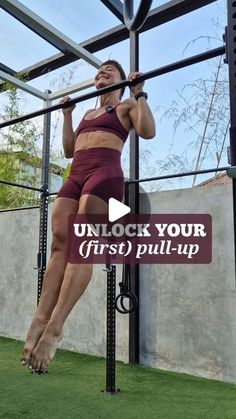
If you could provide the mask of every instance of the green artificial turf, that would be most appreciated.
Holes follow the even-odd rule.
[[[58,350],[55,359],[49,368],[49,373],[40,376],[32,374],[20,364],[19,360],[22,347],[22,342],[4,338],[0,338],[0,418],[9,419],[32,418],[52,419],[56,418],[65,419],[155,419],[223,419],[236,418],[236,385],[229,384],[197,378],[190,375],[171,373],[134,365],[127,365],[120,362],[116,364],[116,382],[121,391],[116,395],[107,395],[101,392],[105,385],[105,360],[101,358],[79,354],[67,351]]]

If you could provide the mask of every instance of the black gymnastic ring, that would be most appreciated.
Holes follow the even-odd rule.
[[[128,30],[133,31],[137,31],[142,27],[146,20],[152,3],[152,0],[141,0],[137,11],[135,17],[134,15],[133,0],[124,0],[123,8],[123,12],[124,22]]]
[[[120,293],[116,298],[115,303],[115,307],[118,312],[122,314],[127,314],[132,312],[136,310],[138,306],[138,300],[136,295],[131,292],[127,292],[123,293]],[[124,305],[124,299],[129,299],[131,304],[130,303],[130,307],[128,310]],[[119,307],[118,302],[120,299],[120,304],[121,308]]]
[[[129,292],[122,296],[121,299],[120,304],[124,312],[130,313],[136,310],[138,306],[138,300],[136,296],[136,295],[131,292]],[[125,306],[123,302],[125,298],[130,300],[131,304],[131,306],[128,310]]]

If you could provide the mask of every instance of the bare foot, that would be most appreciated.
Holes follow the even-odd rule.
[[[31,355],[29,364],[31,369],[35,371],[44,371],[47,367],[54,357],[58,344],[62,338],[63,334],[62,335],[62,330],[58,331],[50,325],[46,328],[37,345],[32,352]]]
[[[45,329],[47,325],[48,321],[43,321],[36,318],[32,320],[32,322],[29,329],[24,347],[22,353],[21,357],[21,361],[22,365],[27,365],[29,362],[31,354],[33,350],[37,344]]]

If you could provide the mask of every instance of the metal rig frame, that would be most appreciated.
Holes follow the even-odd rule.
[[[46,264],[48,209],[48,197],[57,193],[48,191],[49,153],[50,135],[50,116],[52,111],[62,108],[63,105],[51,105],[52,101],[69,94],[81,91],[93,85],[93,80],[88,80],[55,92],[43,92],[16,78],[16,74],[22,78],[27,77],[28,81],[82,58],[96,68],[102,63],[93,53],[130,38],[130,71],[139,70],[139,35],[144,32],[212,3],[218,0],[171,0],[149,12],[145,22],[138,22],[138,26],[132,25],[130,14],[133,2],[128,0],[124,2],[129,12],[124,25],[123,5],[120,0],[100,0],[122,23],[79,44],[69,38],[22,4],[17,0],[0,0],[0,7],[59,50],[59,53],[48,58],[18,72],[0,62],[0,91],[5,91],[5,81],[43,100],[44,108],[30,114],[0,124],[0,128],[44,114],[44,127],[42,161],[42,185],[39,189],[0,180],[0,184],[7,184],[13,186],[36,190],[41,193],[40,206],[39,246],[38,261],[38,293],[37,298],[39,302]],[[228,18],[228,23],[224,37],[225,44],[220,47],[185,59],[148,72],[139,77],[140,81],[159,76],[221,55],[226,54],[225,62],[229,64],[229,88],[231,112],[230,139],[230,165],[236,166],[236,28],[236,0],[227,0]],[[231,166],[163,176],[146,179],[139,179],[139,144],[136,136],[133,132],[130,143],[130,177],[129,186],[132,211],[139,212],[139,195],[138,186],[140,182],[228,170],[232,170]],[[115,394],[115,331],[114,308],[110,299],[108,316],[111,320],[109,327],[113,324],[112,339],[107,344],[107,372],[107,380],[106,391],[111,394]],[[139,363],[139,315],[138,310],[130,314],[129,353],[129,363]],[[80,102],[124,86],[128,86],[132,83],[125,81],[115,85],[82,95],[72,100],[70,104]],[[130,267],[131,290],[139,297],[139,274],[138,265]],[[108,293],[113,296],[115,275],[115,267],[107,271],[108,287]],[[236,181],[233,174],[232,182],[233,186],[234,236],[236,239]],[[146,1],[141,0],[140,8]],[[141,21],[143,17],[141,13]]]

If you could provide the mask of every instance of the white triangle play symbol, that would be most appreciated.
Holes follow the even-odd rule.
[[[122,203],[114,198],[110,198],[109,201],[109,205],[108,210],[109,208],[108,217],[110,222],[113,222],[127,214],[131,212],[131,211],[130,207]]]

